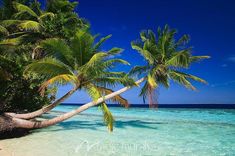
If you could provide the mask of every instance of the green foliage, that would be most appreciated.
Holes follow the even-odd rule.
[[[55,13],[60,12],[70,12],[74,10],[78,3],[79,2],[71,2],[68,0],[49,0],[47,4],[47,7],[48,11],[55,12]]]
[[[23,67],[25,63],[28,64],[22,60],[17,59],[13,61],[13,60],[10,59],[0,55],[0,85],[1,83],[0,92],[0,113],[5,112],[15,112],[32,111],[36,110],[40,108],[44,105],[49,103],[51,101],[48,97],[48,92],[46,92],[45,96],[40,96],[38,90],[43,80],[42,78],[37,77],[26,79],[22,76],[23,72]]]
[[[20,3],[16,1],[12,1],[4,3],[2,8],[0,12],[2,15],[7,14],[11,5],[11,13],[8,18],[2,18],[0,25],[0,37],[4,35],[4,40],[2,44],[6,45],[17,46],[21,44],[30,43],[35,45],[35,47],[43,40],[56,37],[61,38],[68,40],[74,36],[75,32],[80,29],[88,27],[86,22],[79,18],[77,14],[73,12],[74,6],[75,8],[75,3],[71,3],[68,1],[61,0],[59,1],[48,1],[48,7],[44,10],[40,10],[40,3],[36,2],[27,1],[27,3],[32,5],[28,6],[23,3]],[[66,10],[66,9],[70,8],[69,11],[57,11],[61,9],[58,8],[55,10],[49,8],[50,5],[57,5]],[[38,55],[40,58],[45,56],[42,55]],[[15,42],[15,44],[12,43]]]
[[[17,16],[13,15],[16,17],[19,16],[24,13],[27,12],[30,16],[37,17],[38,15],[29,7],[20,3],[14,2],[12,2],[13,6],[16,10],[17,12]]]
[[[100,104],[100,107],[98,107],[102,110],[103,114],[104,123],[106,124],[109,131],[113,131],[113,127],[114,119],[112,115],[105,102],[103,102],[104,103]],[[95,100],[95,101],[102,96],[102,91],[96,86],[92,84],[87,84],[89,85],[85,86],[85,89],[93,100]]]
[[[9,111],[23,111],[25,110],[32,111],[42,107],[43,105],[47,104],[51,101],[50,96],[53,98],[56,90],[53,86],[48,85],[52,83],[62,83],[70,81],[76,81],[76,78],[70,76],[72,72],[68,74],[64,73],[56,76],[48,82],[48,77],[52,78],[53,74],[44,75],[44,76],[34,74],[28,75],[25,77],[23,72],[26,66],[33,62],[37,63],[41,60],[41,64],[45,64],[48,70],[48,66],[53,66],[53,57],[44,58],[49,55],[50,57],[49,50],[47,55],[44,50],[39,45],[44,44],[43,40],[48,40],[52,38],[61,38],[68,41],[78,30],[84,27],[83,20],[78,17],[73,11],[75,4],[68,1],[47,1],[47,8],[41,11],[39,2],[31,0],[5,0],[1,1],[0,16],[0,54],[1,58],[0,69],[0,79],[1,83],[0,90],[0,112]],[[64,65],[57,61],[56,71],[62,71]],[[37,71],[37,69],[29,66],[27,68]],[[41,97],[39,90],[45,95]],[[50,7],[48,6],[54,6],[54,10]],[[37,61],[33,59],[42,59]],[[15,60],[10,62],[6,60]]]
[[[0,38],[4,36],[10,35],[9,34],[8,30],[4,27],[0,25]]]
[[[139,96],[143,96],[144,100],[148,96],[150,104],[153,102],[154,91],[161,85],[167,88],[170,86],[170,79],[189,89],[195,90],[196,88],[191,84],[191,80],[196,81],[203,83],[207,83],[203,79],[183,72],[182,71],[190,67],[192,63],[200,61],[200,60],[209,58],[209,56],[192,56],[191,52],[192,48],[186,45],[189,41],[189,35],[183,35],[180,39],[176,40],[175,37],[177,31],[175,29],[171,29],[166,25],[164,29],[158,28],[156,36],[153,31],[149,30],[140,32],[140,39],[132,42],[131,44],[133,49],[137,50],[145,59],[148,65],[142,66],[137,66],[132,69],[129,73],[131,75],[135,74],[139,75],[144,74],[146,77],[146,82],[141,91]]]

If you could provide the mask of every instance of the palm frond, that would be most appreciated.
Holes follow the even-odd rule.
[[[101,59],[102,61],[107,55],[107,53],[101,52],[94,54],[86,64],[81,67],[81,68],[84,72],[84,69],[86,71],[92,68],[97,68],[95,67],[99,64],[97,63],[101,63]]]
[[[167,59],[166,65],[175,67],[179,67],[188,68],[190,64],[190,59],[189,59],[191,55],[190,51],[188,50],[190,49],[187,49],[174,53],[172,57],[168,60]]]
[[[95,79],[97,84],[103,86],[111,86],[113,87],[117,85],[117,84],[121,84],[125,86],[136,86],[136,85],[135,81],[131,78],[127,77],[129,76],[126,76],[122,77],[109,77],[97,78]]]
[[[107,72],[103,72],[105,78],[106,77],[123,77],[127,75],[125,72],[113,72],[109,71]]]
[[[190,38],[190,36],[188,35],[184,35],[176,42],[176,46],[179,46],[183,44],[187,44],[189,42]]]
[[[95,44],[93,49],[95,50],[95,51],[99,49],[102,44],[112,36],[113,35],[109,35],[107,36],[102,38]]]
[[[0,34],[4,35],[5,36],[9,35],[9,34],[8,30],[4,27],[0,25]]]
[[[87,83],[85,87],[84,85],[84,88],[92,99],[96,101],[97,99],[98,101],[98,97],[99,99],[102,95],[101,91],[100,93],[96,86],[91,83],[88,83],[88,85]]]
[[[151,43],[156,43],[157,40],[156,37],[155,33],[151,30],[148,30],[149,40],[150,38]]]
[[[119,64],[126,65],[130,65],[129,62],[126,61],[122,59],[109,59],[111,60],[103,61],[101,63],[101,67],[102,65],[104,70],[105,69],[115,67],[115,65]]]
[[[118,95],[116,96],[110,99],[112,100],[109,101],[115,102],[119,104],[120,104],[126,108],[130,107],[129,106],[129,104],[127,100],[120,95]],[[110,89],[104,87],[96,86],[100,93],[105,94],[103,95],[107,95],[113,93],[114,91]]]
[[[100,108],[102,109],[104,120],[104,122],[107,126],[109,131],[113,131],[113,125],[114,119],[105,102],[104,101],[101,105],[100,103]],[[94,101],[95,100],[96,100],[102,96],[102,93],[97,87],[90,83],[90,85],[89,83],[86,87],[86,89],[88,93]]]
[[[123,50],[123,49],[115,47],[113,48],[106,53],[109,55],[115,55],[120,54]]]
[[[132,48],[138,51],[149,63],[149,64],[153,64],[154,63],[154,59],[152,55],[148,50],[144,50],[141,46],[142,45],[137,42],[131,42],[131,44]]]
[[[78,81],[77,77],[75,75],[67,74],[63,74],[53,77],[50,79],[44,82],[41,86],[39,90],[41,95],[43,96],[45,92],[46,88],[48,88],[49,85],[55,85],[56,83],[57,87],[59,85],[65,85],[69,83],[75,86],[76,86],[76,85]]]
[[[150,41],[151,43],[155,43],[156,41],[156,36],[152,30],[145,30],[140,32],[140,37],[142,41],[143,42]]]
[[[88,62],[91,56],[93,56],[96,51],[92,50],[93,42],[94,44],[94,39],[92,35],[90,34],[85,30],[80,30],[76,32],[75,36],[71,39],[70,46],[73,53],[73,57],[76,58],[76,59],[79,64],[77,65],[81,66]]]
[[[12,18],[14,19],[18,19],[21,20],[19,19],[23,20],[24,18],[24,20],[28,19],[32,19],[32,17],[29,12],[25,11],[21,11],[19,12],[18,12],[14,14],[13,14]],[[34,18],[34,17],[33,16],[33,18]]]
[[[28,20],[21,22],[18,26],[21,30],[32,31],[39,32],[42,28],[40,24],[41,23],[39,23],[35,21]]]
[[[130,70],[129,75],[139,75],[145,73],[147,73],[150,68],[148,67],[150,66],[136,66],[134,67]]]
[[[112,132],[113,130],[113,126],[114,120],[113,116],[105,103],[102,103],[101,106],[101,108],[103,112],[104,121],[107,126],[109,131]]]
[[[140,33],[140,37],[143,43],[144,42],[148,40],[148,36],[147,31],[143,30],[145,31],[141,31]]]
[[[65,64],[54,58],[52,58],[48,57],[38,61],[36,61],[30,64],[25,68],[24,75],[28,76],[27,75],[27,74],[34,73],[36,74],[45,76],[48,79],[50,79],[57,76],[66,74],[71,75],[73,75],[73,71]]]
[[[156,77],[155,79],[154,75],[150,74],[148,74],[147,79],[148,84],[153,88],[156,88],[158,85],[156,81]]]
[[[21,23],[23,21],[19,20],[4,20],[0,22],[0,24],[6,28],[13,25],[17,25]]]
[[[52,56],[56,58],[62,62],[66,63],[65,64],[73,66],[74,61],[73,61],[74,59],[72,55],[72,52],[70,48],[64,40],[56,38],[50,38],[52,39],[48,39],[41,42],[40,45],[42,48],[46,50],[46,55],[48,56]]]
[[[30,14],[31,16],[38,17],[38,16],[32,9],[25,5],[15,2],[13,2],[13,5],[15,9],[19,12],[26,12]]]
[[[211,57],[209,56],[191,56],[190,58],[190,62],[193,63],[194,62],[198,62],[205,59],[209,59]]]
[[[184,76],[186,75],[183,75],[177,72],[171,71],[169,73],[171,79],[181,85],[182,85],[187,88],[192,90],[196,90],[196,88],[188,81],[187,77]]]
[[[129,63],[121,59],[111,59],[109,60],[105,61],[101,60],[96,62],[95,63],[92,67],[90,64],[86,64],[81,67],[80,67],[76,70],[84,75],[83,76],[87,77],[88,81],[93,81],[99,79],[99,80],[104,78],[106,77],[110,77],[114,78],[117,77],[122,78],[126,78],[124,77],[128,75],[122,72],[111,72],[111,71],[115,66],[117,64],[127,64]]]
[[[15,46],[20,44],[23,40],[23,36],[19,36],[21,37],[13,38],[5,39],[0,41],[0,45],[9,46]]]
[[[193,75],[181,72],[175,70],[171,70],[171,72],[175,72],[174,73],[185,77],[185,78],[193,80],[201,83],[205,83],[206,85],[207,82],[201,78],[198,77]]]
[[[48,17],[54,17],[56,15],[54,13],[50,12],[44,12],[46,13],[41,13],[43,14],[39,16],[38,19],[41,20],[42,20]]]

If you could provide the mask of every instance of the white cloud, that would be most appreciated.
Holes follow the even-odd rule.
[[[231,80],[233,81],[229,81],[222,83],[220,83],[212,84],[211,87],[217,87],[222,86],[226,86],[235,84],[235,80]]]
[[[230,61],[235,62],[235,56],[232,56],[227,59]]]
[[[226,64],[222,64],[221,67],[227,67],[229,65]]]

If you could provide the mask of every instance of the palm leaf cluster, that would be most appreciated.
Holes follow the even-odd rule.
[[[56,37],[67,38],[71,37],[76,30],[86,26],[82,19],[78,18],[77,14],[73,13],[72,11],[77,3],[71,3],[66,0],[61,0],[53,2],[53,4],[61,8],[51,8],[52,4],[48,1],[48,7],[44,10],[40,10],[40,3],[36,2],[36,1],[31,4],[31,7],[14,1],[8,4],[7,4],[13,8],[11,17],[7,19],[3,19],[0,23],[0,35],[6,37],[0,42],[0,46],[14,46],[23,44],[28,43],[36,43],[46,39]],[[71,11],[67,12],[58,12],[59,9],[71,8]]]
[[[191,82],[192,80],[197,81],[203,83],[207,83],[202,79],[190,74],[185,73],[184,71],[189,68],[192,63],[197,62],[203,59],[209,58],[209,56],[192,56],[192,47],[187,47],[187,43],[189,42],[189,35],[184,35],[176,41],[175,36],[177,32],[175,29],[171,29],[166,25],[163,30],[159,27],[157,31],[157,36],[152,30],[142,31],[140,34],[140,39],[132,42],[131,44],[133,49],[137,50],[145,59],[147,63],[145,66],[137,66],[133,68],[130,72],[130,74],[140,75],[145,73],[146,81],[140,93],[140,96],[143,96],[144,101],[148,96],[150,105],[156,103],[153,96],[157,88],[161,85],[167,88],[170,86],[170,79],[185,87],[189,89],[195,90],[196,89]]]
[[[112,70],[118,64],[123,64],[128,65],[128,62],[121,59],[114,58],[112,57],[122,52],[122,49],[114,47],[110,50],[106,51],[101,51],[100,47],[104,41],[111,37],[110,35],[101,39],[98,43],[95,42],[96,37],[92,36],[89,32],[80,30],[76,33],[72,39],[68,42],[62,39],[56,38],[49,39],[45,40],[37,47],[45,51],[46,51],[46,57],[34,62],[26,67],[25,75],[32,74],[42,75],[46,77],[47,81],[44,82],[41,87],[41,94],[50,86],[56,85],[57,86],[61,85],[72,84],[76,88],[85,90],[91,96],[93,100],[96,100],[102,96],[114,92],[111,90],[106,87],[112,87],[118,84],[128,85],[134,85],[133,79],[128,77],[126,73],[120,72],[116,72]],[[104,113],[104,121],[108,126],[110,130],[112,130],[113,118],[105,103],[102,103],[101,107]],[[129,102],[125,99],[120,96],[117,96],[111,99],[113,101],[121,104],[127,107]]]

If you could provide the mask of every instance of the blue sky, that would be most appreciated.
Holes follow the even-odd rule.
[[[163,26],[167,24],[179,31],[179,35],[188,34],[191,36],[191,40],[190,45],[194,46],[193,55],[210,55],[212,58],[192,66],[188,72],[194,74],[207,80],[209,84],[205,85],[194,83],[198,90],[194,92],[172,83],[170,89],[159,88],[159,103],[235,103],[235,74],[234,70],[235,64],[235,14],[235,1],[231,0],[155,0],[146,0],[142,1],[138,0],[80,0],[79,5],[76,10],[80,17],[86,18],[91,24],[91,30],[93,34],[100,33],[102,37],[112,33],[112,38],[106,42],[103,48],[108,49],[115,46],[125,49],[121,57],[130,62],[132,66],[139,64],[144,64],[143,58],[135,51],[131,50],[130,42],[138,38],[140,30],[149,29],[156,30],[158,26]],[[138,97],[139,88],[134,88],[122,95],[128,99],[130,103],[142,103],[142,98]],[[82,92],[78,92],[65,102],[79,103],[88,102],[89,98]],[[71,87],[67,86],[60,89],[58,96],[61,96]],[[120,66],[120,70],[128,71],[130,67]]]

